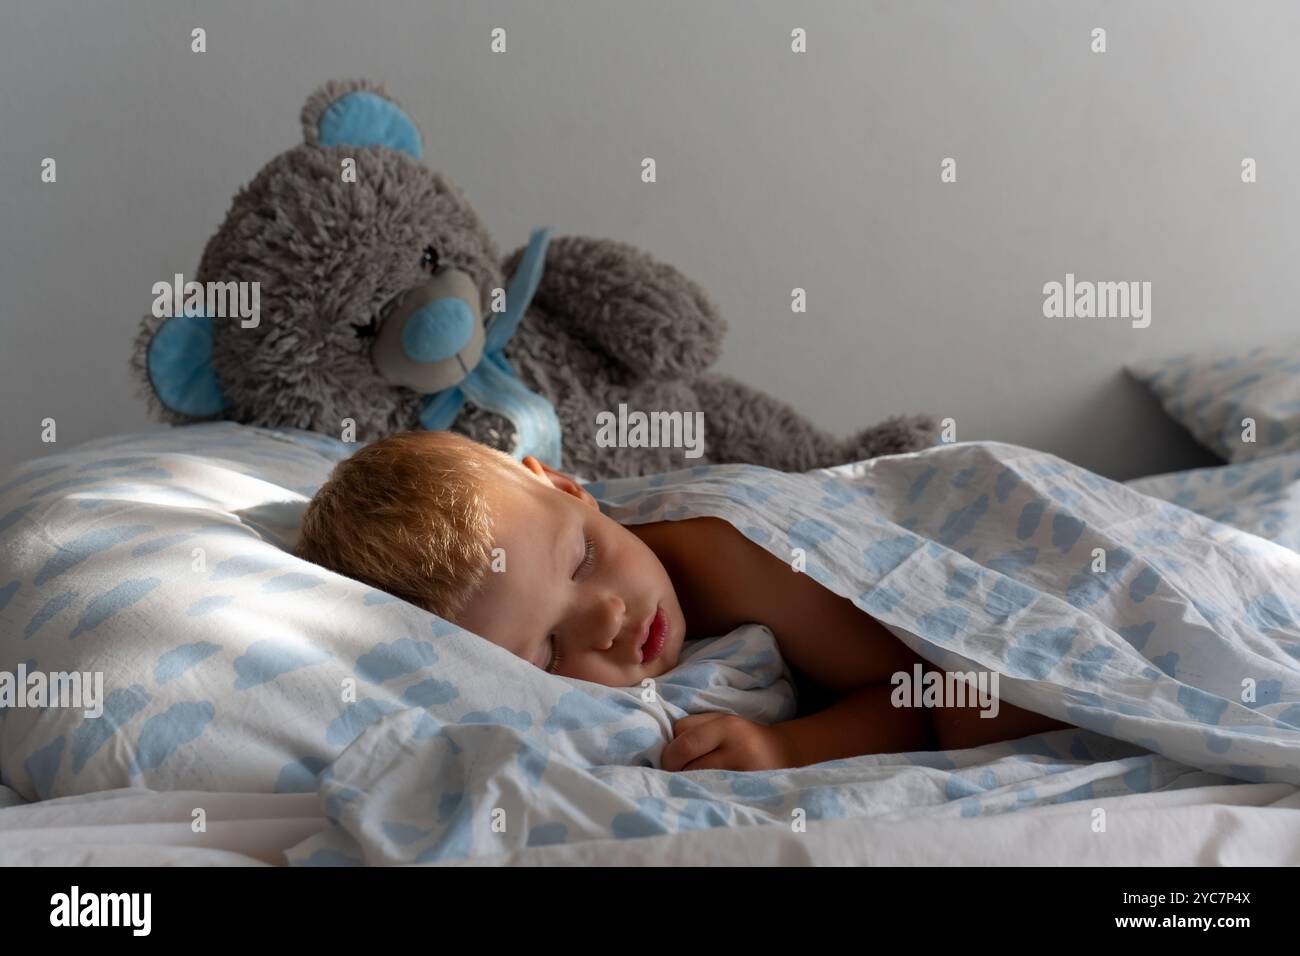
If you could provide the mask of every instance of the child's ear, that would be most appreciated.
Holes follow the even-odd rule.
[[[540,461],[536,457],[529,455],[522,458],[522,465],[539,477],[547,479],[553,487],[577,498],[585,504],[594,508],[598,508],[598,504],[593,496],[582,487],[576,480],[564,473],[551,468]]]

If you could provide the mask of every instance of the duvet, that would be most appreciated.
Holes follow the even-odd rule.
[[[587,486],[611,516],[627,524],[715,514],[874,616],[922,656],[950,670],[995,672],[1003,699],[1081,727],[960,752],[865,756],[782,771],[665,773],[653,767],[667,727],[650,728],[617,691],[578,685],[553,710],[510,711],[506,720],[455,719],[411,709],[379,719],[321,775],[321,797],[334,826],[291,851],[294,864],[437,862],[548,844],[671,833],[707,827],[800,826],[815,818],[995,814],[1057,802],[1087,802],[1109,796],[1238,780],[1300,783],[1300,553],[1089,473],[1050,455],[1000,443],[955,444],[796,476],[734,465]],[[759,648],[732,644],[735,635],[711,653],[746,670],[769,659]],[[614,741],[646,754],[646,767],[611,758]],[[744,713],[743,692],[720,695],[717,708]],[[701,659],[698,684],[712,683]]]

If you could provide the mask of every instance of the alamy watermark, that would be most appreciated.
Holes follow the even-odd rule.
[[[56,672],[28,671],[25,664],[20,663],[16,672],[0,671],[0,708],[41,708],[52,707],[82,709],[86,718],[95,719],[103,715],[103,672]]]
[[[986,671],[971,672],[930,670],[927,674],[920,663],[913,665],[912,672],[900,671],[893,673],[890,681],[894,686],[890,699],[894,707],[961,708],[976,706],[981,709],[980,718],[996,718],[1000,709],[998,692],[999,673]]]
[[[685,448],[685,458],[699,458],[703,454],[704,432],[704,412],[628,411],[626,403],[619,403],[617,414],[611,411],[599,411],[595,417],[596,430],[595,442],[598,447],[645,448]]]
[[[56,927],[126,927],[132,929],[133,936],[148,936],[151,931],[151,892],[108,893],[82,892],[78,885],[72,885],[68,893],[56,893],[51,898],[50,925]]]
[[[161,281],[154,284],[152,290],[155,297],[152,308],[153,317],[159,318],[201,314],[210,318],[239,318],[242,328],[256,328],[260,323],[260,282],[183,282],[183,274],[176,273],[172,283]]]
[[[1147,328],[1151,322],[1151,281],[1096,282],[1088,281],[1076,281],[1073,273],[1066,273],[1065,283],[1050,281],[1043,286],[1044,301],[1042,314],[1049,318],[1117,318],[1132,319],[1132,328]]]

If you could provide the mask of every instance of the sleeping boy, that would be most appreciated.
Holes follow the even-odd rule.
[[[918,665],[934,670],[875,619],[751,541],[722,519],[706,517],[623,526],[605,514],[579,482],[530,456],[517,460],[452,432],[404,432],[363,447],[339,464],[306,508],[297,555],[409,601],[515,654],[549,673],[617,687],[638,686],[675,668],[685,640],[719,636],[749,622],[769,627],[790,670],[834,700],[818,711],[768,726],[720,712],[691,715],[678,721],[659,761],[664,770],[765,770],[795,767],[866,754],[966,748],[1062,728],[1067,724],[1001,702],[996,717],[981,716],[976,707],[894,707],[892,676]],[[493,572],[495,558],[506,555],[505,572]]]

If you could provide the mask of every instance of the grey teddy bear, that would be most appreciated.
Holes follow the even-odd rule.
[[[331,81],[308,98],[301,115],[305,142],[272,159],[235,197],[223,224],[206,245],[193,286],[160,296],[137,332],[131,363],[155,415],[174,424],[221,418],[265,427],[295,427],[365,442],[412,428],[448,428],[516,455],[534,454],[547,464],[588,478],[642,475],[700,464],[746,462],[792,472],[924,448],[935,441],[939,423],[930,415],[894,416],[845,440],[823,433],[783,402],[709,369],[720,353],[726,325],[699,285],[642,250],[618,241],[535,232],[529,244],[503,259],[467,198],[445,175],[423,164],[421,133],[396,101],[378,83]],[[704,442],[691,458],[679,447],[608,447],[614,414],[661,413],[662,427],[703,412]],[[239,284],[257,290],[252,313],[229,314]],[[621,435],[624,445],[637,444],[635,428]]]

